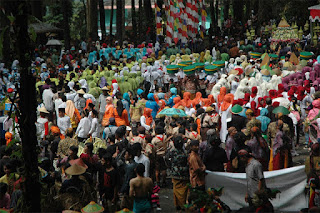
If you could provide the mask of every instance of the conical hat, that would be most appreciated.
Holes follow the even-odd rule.
[[[269,76],[270,74],[270,72],[266,69],[262,69],[261,72],[262,75]]]
[[[71,175],[80,175],[86,172],[86,168],[84,168],[84,167],[77,164],[74,164],[72,165],[64,171],[68,174]]]
[[[93,201],[91,201],[88,205],[81,209],[81,212],[84,213],[99,213],[104,211],[104,208]]]
[[[233,69],[227,74],[232,75],[230,74],[238,75],[239,71],[234,69]]]
[[[45,107],[43,106],[37,110],[40,112],[41,112],[49,114],[49,113]]]

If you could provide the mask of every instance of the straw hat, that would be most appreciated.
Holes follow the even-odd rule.
[[[104,90],[109,91],[110,89],[108,87],[104,86],[101,90]]]
[[[270,74],[270,72],[266,69],[262,69],[261,72],[262,75],[269,76]]]
[[[280,76],[282,73],[280,69],[279,68],[275,68],[274,70],[273,68],[273,72],[278,76]]]
[[[253,73],[254,70],[251,68],[249,70],[248,68],[245,72],[245,75],[248,76]]]
[[[43,105],[42,107],[37,110],[40,112],[45,113],[49,114],[49,113]]]
[[[210,106],[206,108],[205,112],[213,112],[214,111],[213,107]]]
[[[86,172],[86,168],[84,168],[84,167],[77,164],[74,164],[72,165],[64,171],[68,174],[71,175],[80,175]]]
[[[77,94],[81,94],[84,95],[85,93],[83,89],[81,89],[77,91]]]
[[[88,167],[83,161],[81,158],[77,158],[79,159],[71,160],[70,159],[69,163],[71,166],[75,164],[79,165],[80,166],[85,168],[86,170]]]
[[[230,74],[238,75],[239,71],[234,69],[233,69],[227,74],[232,75]]]

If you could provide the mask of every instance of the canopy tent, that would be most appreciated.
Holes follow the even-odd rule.
[[[311,22],[315,22],[316,20],[320,21],[320,5],[316,5],[308,8],[310,10],[310,14],[309,18]]]

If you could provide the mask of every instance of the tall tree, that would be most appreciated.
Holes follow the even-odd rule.
[[[212,41],[212,37],[215,30],[215,24],[216,20],[215,17],[215,13],[214,0],[213,0],[211,1],[210,2],[210,11],[211,21],[209,31],[209,37],[210,41]]]
[[[243,21],[243,12],[244,4],[243,0],[233,0],[233,7],[234,19],[236,22]]]
[[[138,31],[139,35],[139,40],[140,38],[139,43],[143,38],[144,37],[142,31],[143,33],[142,28],[143,24],[142,23],[142,18],[143,14],[142,10],[143,12],[142,0],[139,0],[139,21],[138,19],[139,27],[138,25],[139,33]]]
[[[224,0],[224,21],[228,19],[229,17],[229,10],[230,0]]]
[[[40,197],[40,188],[37,152],[37,142],[35,122],[36,122],[36,107],[37,99],[36,101],[35,79],[30,69],[32,49],[30,38],[28,32],[28,18],[30,14],[30,6],[26,0],[19,0],[14,2],[19,6],[17,10],[15,25],[15,33],[17,36],[17,40],[14,44],[15,48],[14,49],[17,57],[19,61],[21,78],[19,91],[20,97],[19,105],[20,113],[19,123],[20,129],[20,134],[22,145],[22,149],[25,171],[25,189],[23,197],[27,206],[23,211],[28,212],[41,212]]]
[[[106,32],[105,17],[104,2],[104,0],[99,0],[99,6],[100,22],[100,27],[102,36],[102,40],[104,40],[106,37]]]
[[[135,4],[135,0],[131,0],[131,4],[132,14],[131,13],[132,17],[132,25],[133,37],[135,41],[136,39],[137,32],[136,19]]]
[[[113,24],[113,20],[114,6],[114,0],[111,0],[111,7],[110,22],[110,26],[109,33],[111,37],[112,35]]]
[[[13,55],[12,49],[10,46],[11,42],[10,31],[10,21],[7,17],[9,16],[10,12],[9,7],[10,9],[10,3],[7,1],[0,1],[0,8],[2,8],[2,10],[0,10],[0,26],[1,30],[0,35],[0,59],[4,62],[6,66],[10,66],[10,64],[12,61],[12,53]]]
[[[98,0],[87,0],[87,31],[88,37],[95,41],[98,39],[98,4]]]
[[[154,33],[153,24],[153,20],[154,20],[152,16],[152,14],[151,1],[149,0],[144,0],[144,5],[145,17],[146,31],[146,35],[150,38],[148,39],[152,39],[152,37]]]
[[[219,16],[219,0],[216,0],[215,7],[215,13],[216,13],[215,17],[215,21],[214,25],[216,30],[218,29],[217,26],[218,28]]]
[[[72,4],[70,0],[60,0],[61,6],[63,18],[62,26],[64,31],[63,33],[64,37],[64,45],[67,50],[70,50],[70,20],[72,16]]]
[[[122,29],[123,21],[123,15],[124,11],[122,9],[122,4],[124,4],[123,0],[117,0],[116,3],[116,8],[117,6],[116,13],[116,30],[117,28],[116,36],[119,40],[119,43],[122,44],[123,38],[123,33]]]
[[[250,17],[251,15],[251,0],[245,0],[246,11],[245,16],[245,21],[246,21],[252,17]]]

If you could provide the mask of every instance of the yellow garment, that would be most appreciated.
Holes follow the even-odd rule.
[[[273,150],[274,149],[270,148],[270,154],[269,167],[269,171],[273,171]]]
[[[172,179],[173,186],[173,190],[174,204],[176,206],[185,207],[183,206],[187,203],[186,202],[188,191],[188,181],[184,180]]]

